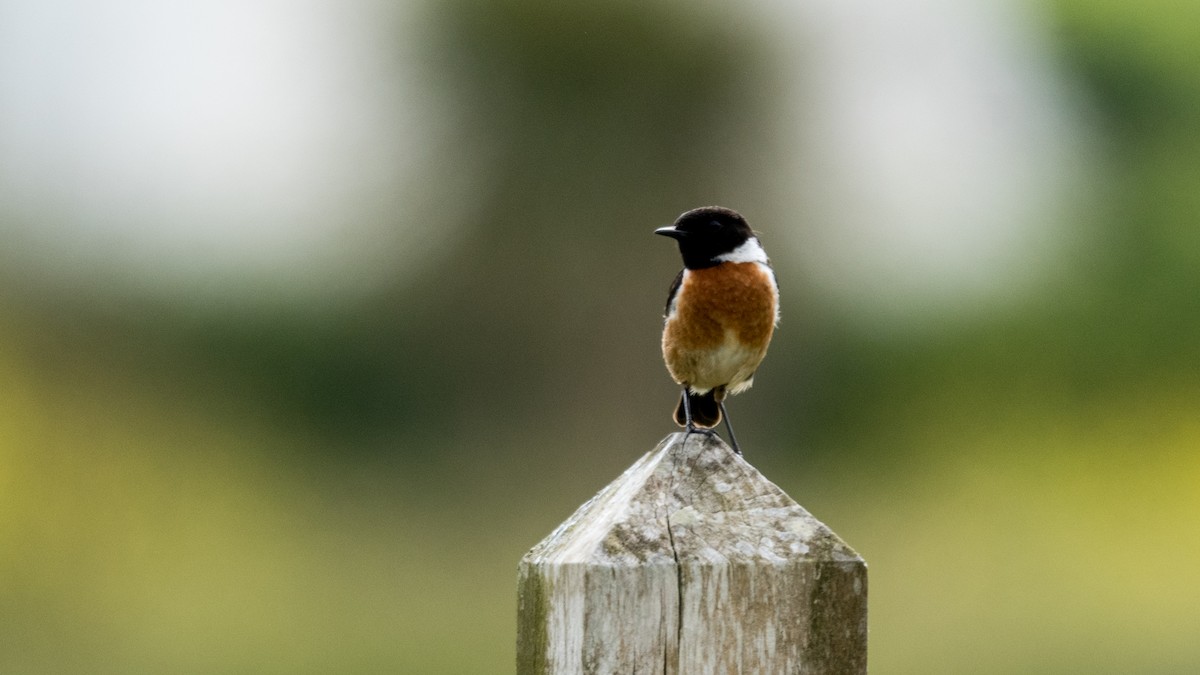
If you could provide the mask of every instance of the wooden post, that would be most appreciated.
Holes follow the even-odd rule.
[[[864,559],[714,435],[675,433],[580,508],[520,561],[518,585],[518,675],[631,674],[705,675],[844,674],[867,673],[867,571]]]

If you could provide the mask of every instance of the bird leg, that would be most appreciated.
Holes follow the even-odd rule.
[[[725,421],[730,441],[734,452],[739,455],[742,454],[733,431],[730,418],[725,408],[723,400],[720,400],[718,404]]]
[[[687,434],[695,432],[696,428],[693,421],[690,408],[688,393],[688,386],[684,383],[682,391],[682,404],[684,409]]]
[[[688,392],[688,385],[684,383],[682,391],[682,404],[685,416],[685,436],[694,433],[699,433],[709,436],[716,434],[715,430],[711,429],[697,427],[694,422],[691,411]]]

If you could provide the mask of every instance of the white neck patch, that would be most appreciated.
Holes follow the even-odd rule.
[[[755,262],[768,264],[768,258],[756,237],[752,237],[732,251],[728,253],[718,256],[714,260],[720,262],[731,262],[738,263]]]

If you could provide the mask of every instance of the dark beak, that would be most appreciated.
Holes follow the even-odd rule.
[[[687,233],[676,229],[675,230],[674,226],[660,227],[653,232],[656,234],[666,236],[677,240],[683,238]]]

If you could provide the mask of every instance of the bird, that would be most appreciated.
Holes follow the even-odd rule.
[[[756,372],[765,355],[779,320],[779,293],[776,277],[760,241],[743,216],[732,209],[710,205],[682,213],[672,225],[655,229],[656,234],[676,239],[684,265],[670,286],[665,311],[661,350],[669,375],[683,389],[673,415],[675,422],[689,433],[699,432],[712,434],[723,418],[734,453],[741,454],[724,402],[725,397],[750,389]]]

